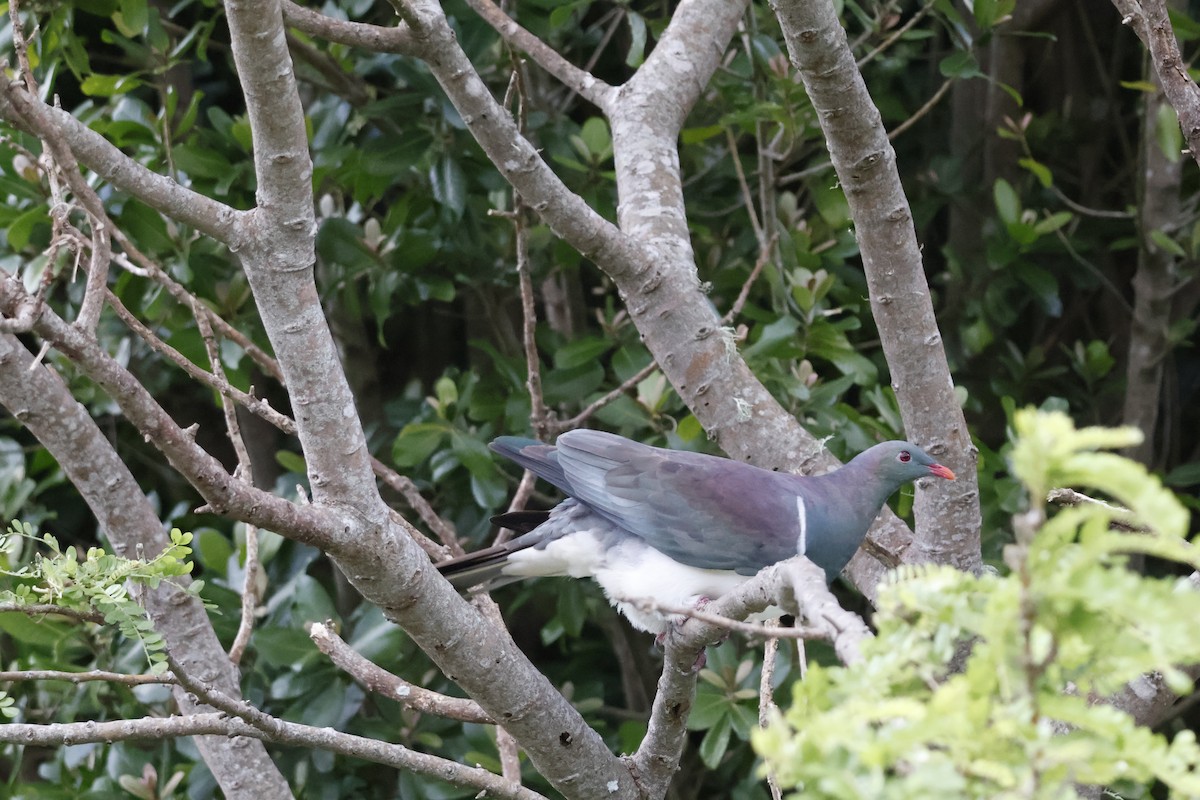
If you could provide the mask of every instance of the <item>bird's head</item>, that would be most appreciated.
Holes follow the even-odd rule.
[[[900,441],[888,441],[877,445],[865,451],[855,458],[854,462],[863,461],[863,466],[887,483],[894,483],[898,486],[923,477],[932,476],[955,481],[955,475],[950,469],[938,463],[920,448],[908,442]]]

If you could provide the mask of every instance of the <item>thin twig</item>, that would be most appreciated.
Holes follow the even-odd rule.
[[[24,670],[0,672],[0,682],[41,681],[60,681],[78,684],[88,682],[106,682],[134,686],[152,684],[163,684],[174,685],[176,681],[173,675],[129,674],[98,670],[93,670],[82,672],[73,672],[57,670]]]
[[[94,336],[103,307],[105,287],[111,258],[111,243],[109,233],[113,226],[99,197],[82,175],[79,164],[59,128],[50,120],[48,107],[39,100],[40,94],[28,57],[28,44],[21,20],[19,3],[11,2],[9,14],[16,53],[26,92],[20,91],[15,84],[8,84],[9,101],[43,143],[47,160],[46,171],[51,180],[52,196],[56,198],[51,214],[56,230],[68,221],[70,204],[64,203],[53,178],[56,172],[61,175],[87,217],[91,232],[91,253],[84,298],[75,323],[90,336]]]
[[[241,603],[241,617],[235,637],[229,651],[229,661],[238,666],[253,633],[259,601],[258,575],[260,566],[258,555],[258,527],[246,523],[246,555]],[[229,395],[222,393],[220,397],[228,435],[238,460],[238,466],[234,476],[253,484],[253,471],[251,459],[240,429],[236,409]],[[193,312],[210,364],[211,373],[215,380],[229,386],[221,361],[219,346],[198,298],[193,304]]]
[[[56,605],[40,603],[36,604],[26,604],[3,602],[0,606],[0,613],[20,613],[35,617],[54,615],[64,616],[78,621],[99,624],[104,624],[105,620],[101,613],[93,611],[87,611],[60,607]]]
[[[520,195],[514,190],[512,222],[515,234],[516,263],[522,303],[523,339],[528,371],[527,383],[531,400],[531,424],[538,437],[544,439],[548,434],[548,428],[556,416],[546,407],[542,390],[535,336],[536,326],[536,313],[534,304],[527,227],[528,218]],[[509,55],[512,71],[504,102],[506,108],[515,103],[515,117],[519,132],[525,134],[527,124],[524,81],[520,60],[509,46]],[[518,785],[521,781],[521,772],[518,743],[513,735],[502,726],[496,729],[496,743],[502,776]],[[475,597],[474,603],[500,630],[507,630],[500,608],[488,594]],[[522,509],[533,486],[533,479],[529,470],[525,470],[519,485],[518,497],[514,497],[510,510]],[[490,0],[480,0],[486,5]]]
[[[938,89],[933,96],[903,122],[887,134],[888,141],[894,140],[912,126],[935,107],[948,92],[954,83],[954,79],[946,79]]]
[[[739,293],[734,303],[721,321],[725,324],[729,324],[739,316],[748,299],[752,287],[766,265],[770,261],[773,250],[778,239],[778,233],[774,233],[766,243],[761,247],[759,255],[755,265]]]
[[[887,49],[912,28],[932,10],[934,2],[927,2],[903,25],[895,30],[876,47],[856,62],[860,70],[868,63],[873,60]]]
[[[725,131],[728,148],[738,181],[743,200],[755,238],[759,245],[760,251],[765,248],[765,234],[756,211],[752,194],[739,155],[735,138],[731,129],[726,127]]]
[[[464,722],[483,724],[494,724],[493,720],[472,700],[447,696],[412,684],[377,665],[357,652],[325,623],[313,623],[307,627],[310,637],[319,650],[327,655],[333,663],[366,689],[399,702],[418,711]]]
[[[295,423],[291,418],[273,409],[267,401],[244,392],[203,370],[166,343],[127,309],[115,295],[109,292],[107,298],[112,308],[128,327],[154,349],[175,363],[192,377],[222,395],[231,397],[249,410],[289,435],[296,433]],[[165,288],[177,301],[191,309],[198,319],[201,315],[216,333],[237,343],[259,367],[282,384],[283,376],[277,362],[238,331],[128,242],[118,229],[114,233],[123,249],[129,254],[146,276]],[[453,526],[438,516],[420,494],[411,480],[399,474],[373,456],[371,462],[375,475],[401,494],[422,519],[446,544],[440,548],[404,520],[403,526],[435,561],[462,553]]]
[[[153,349],[178,366],[191,377],[225,397],[229,397],[283,432],[289,434],[296,433],[296,426],[291,418],[273,409],[267,401],[253,396],[233,386],[224,378],[203,369],[165,342],[128,310],[115,294],[106,289],[107,300],[121,320]],[[209,318],[200,310],[196,310],[197,318],[203,316],[207,325]],[[202,303],[198,299],[192,298],[194,308]]]
[[[404,523],[418,543],[436,561],[456,555],[462,555],[463,551],[453,524],[439,516],[429,503],[425,499],[411,479],[398,473],[378,459],[372,456],[371,463],[374,474],[388,486],[400,494],[421,519],[438,537],[442,543],[441,547],[407,523]]]
[[[175,280],[159,265],[140,251],[119,228],[112,228],[113,239],[127,256],[118,255],[114,258],[118,264],[130,271],[150,279],[166,290],[169,295],[185,308],[195,310],[197,297]],[[276,360],[260,348],[243,333],[206,305],[201,303],[203,312],[218,335],[237,344],[257,366],[281,385],[285,383],[281,370]]]
[[[1125,508],[1085,494],[1069,488],[1054,488],[1047,494],[1046,502],[1062,506],[1096,505],[1103,508],[1114,515],[1109,524],[1112,529],[1135,533],[1152,533],[1150,528],[1127,521],[1133,517],[1132,512]]]
[[[11,22],[13,45],[20,71],[20,75],[28,91],[34,96],[39,96],[40,93],[35,74],[28,58],[28,41],[24,31],[24,27],[21,16],[21,5],[24,0],[12,0],[9,4],[9,14]]]
[[[472,767],[370,738],[343,733],[328,727],[320,728],[268,717],[273,724],[272,730],[266,731],[249,723],[243,718],[225,713],[202,713],[167,717],[148,717],[101,722],[92,720],[70,723],[35,724],[11,723],[0,725],[0,742],[28,746],[61,747],[63,742],[84,743],[110,743],[118,741],[161,741],[168,738],[203,735],[252,738],[271,743],[326,751],[439,778],[455,785],[483,792],[489,797],[517,800],[545,800],[543,795],[512,783],[479,767]]]
[[[651,375],[658,367],[657,362],[651,360],[648,364],[617,387],[591,403],[573,417],[567,420],[556,422],[554,428],[557,433],[578,428],[599,410],[611,403]]]
[[[823,627],[802,627],[782,628],[736,620],[697,608],[664,603],[648,598],[619,597],[619,601],[629,604],[640,610],[651,611],[694,619],[751,637],[766,639],[770,638],[791,639],[824,638],[828,635]]]
[[[82,304],[76,318],[76,324],[84,330],[90,332],[95,332],[104,306],[107,278],[112,255],[111,240],[107,227],[108,221],[89,216],[89,223],[91,230],[91,245],[86,287]]]
[[[1075,201],[1068,196],[1054,183],[1048,189],[1066,206],[1077,213],[1086,216],[1103,219],[1112,219],[1129,220],[1134,218],[1135,214],[1131,212],[1091,208]]]
[[[510,45],[526,53],[544,70],[600,109],[606,111],[614,94],[613,87],[573,65],[547,44],[519,25],[490,0],[468,0],[468,5]]]
[[[772,637],[764,641],[763,660],[760,678],[759,693],[759,727],[766,728],[771,721],[777,708],[773,698],[774,687],[773,685],[776,662],[779,646],[779,639]],[[782,793],[775,773],[771,770],[767,775],[767,782],[773,800],[782,800]],[[765,627],[777,629],[780,623],[777,618],[764,623]]]
[[[528,253],[528,234],[524,219],[523,206],[518,202],[513,219],[515,229],[517,269],[522,307],[523,343],[527,373],[526,383],[531,402],[530,419],[532,428],[539,440],[546,441],[551,437],[556,415],[545,405],[540,372],[540,364],[536,341],[536,313]]]

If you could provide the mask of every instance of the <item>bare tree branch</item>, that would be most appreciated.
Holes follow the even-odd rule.
[[[325,623],[313,623],[308,628],[309,635],[319,650],[329,656],[332,662],[369,690],[409,706],[418,711],[467,722],[482,724],[495,724],[494,720],[473,701],[451,697],[414,685],[378,666],[355,651]]]
[[[77,684],[89,682],[105,682],[133,686],[152,684],[160,684],[173,685],[177,683],[172,675],[136,674],[120,673],[102,670],[92,670],[81,672],[72,672],[56,670],[25,670],[0,672],[0,682],[41,681],[59,681]]]
[[[388,743],[336,731],[330,728],[317,728],[270,717],[266,718],[269,731],[254,726],[243,719],[220,711],[163,718],[146,718],[105,722],[88,721],[71,723],[37,724],[10,723],[0,726],[0,742],[30,746],[56,747],[67,741],[78,743],[105,743],[142,740],[153,741],[186,736],[204,736],[223,737],[240,746],[239,738],[250,738],[272,743],[327,751],[436,777],[457,786],[486,792],[487,796],[517,800],[545,800],[544,796],[488,772],[480,767],[471,767]]]
[[[21,613],[30,616],[39,617],[57,615],[70,618],[77,621],[104,625],[105,621],[102,614],[96,612],[65,608],[50,604],[26,604],[6,602],[0,604],[0,613]]]
[[[957,399],[933,309],[909,206],[899,179],[894,152],[847,43],[846,35],[830,0],[773,0],[772,7],[781,23],[790,58],[799,71],[828,142],[830,154],[852,213],[875,318],[908,435],[957,472],[959,481],[939,484],[934,490],[916,493],[917,530],[912,548],[902,554],[905,561],[935,561],[974,571],[981,563],[979,530],[981,522],[976,475],[976,454]]]
[[[236,666],[239,664],[253,632],[259,600],[258,578],[260,566],[258,556],[258,527],[246,524],[246,558],[244,568],[241,604],[241,617],[235,637],[229,651],[229,661]],[[249,482],[253,473],[253,466],[237,418],[236,410],[229,395],[221,393],[221,402],[227,433],[238,460],[238,465],[235,475]],[[194,317],[198,325],[210,366],[212,377],[225,386],[229,385],[221,360],[219,347],[207,318],[203,313],[198,300],[194,304]]]
[[[659,368],[657,363],[652,359],[649,363],[609,392],[587,405],[577,414],[568,420],[556,421],[552,426],[553,430],[557,433],[575,429],[581,426],[597,412],[631,390],[652,374]]]
[[[44,127],[57,131],[75,158],[112,184],[172,218],[208,234],[221,241],[237,246],[233,234],[242,213],[182,186],[170,179],[153,172],[128,157],[101,136],[63,110],[47,106],[13,82],[6,82],[0,90],[0,116],[18,128],[40,137]]]
[[[1165,0],[1113,0],[1113,4],[1123,16],[1122,22],[1133,30],[1149,51],[1153,68],[1161,84],[1168,101],[1177,113],[1184,137],[1193,160],[1200,164],[1200,87],[1191,78],[1181,54],[1175,33],[1171,25]]]
[[[613,95],[613,87],[596,78],[589,72],[576,67],[531,33],[519,25],[490,0],[467,0],[474,11],[500,34],[503,39],[515,48],[526,53],[541,67],[602,111],[607,111]]]
[[[129,557],[162,552],[171,544],[156,513],[125,464],[83,406],[76,401],[60,378],[47,367],[37,367],[32,355],[10,334],[0,335],[0,403],[34,435],[57,460],[96,517],[118,554]],[[232,695],[239,691],[233,670],[198,598],[182,591],[176,583],[164,582],[156,588],[139,587],[135,594],[165,642],[168,653],[181,668],[200,674]],[[291,797],[287,784],[261,745],[234,748],[226,738],[201,738],[196,741],[211,771],[229,798],[261,800]],[[84,348],[99,350],[91,333],[57,321],[63,332]],[[176,688],[174,699],[183,713],[194,711],[195,701]],[[10,276],[0,282],[0,287],[10,288],[17,281]],[[186,575],[176,579],[181,586],[191,582]],[[42,321],[53,316],[44,310]]]
[[[777,657],[779,650],[779,639],[770,637],[764,644],[763,659],[759,684],[759,727],[766,728],[771,722],[774,714],[779,711],[774,699],[774,680]],[[767,776],[768,787],[773,800],[782,800],[782,792],[775,774],[772,770]],[[765,623],[767,627],[779,627],[779,620],[772,620]]]
[[[214,390],[224,398],[229,398],[286,434],[296,434],[296,425],[290,418],[271,407],[268,401],[253,396],[233,386],[224,376],[219,364],[218,357],[212,372],[206,371],[164,341],[125,307],[118,297],[110,291],[104,290],[109,304],[125,325],[148,345],[184,371],[188,376]],[[206,325],[211,328],[211,320],[203,310],[203,304],[193,298],[193,308],[198,324],[202,331]]]
[[[516,262],[522,313],[522,340],[526,366],[526,384],[530,397],[530,423],[536,437],[543,441],[550,441],[556,420],[554,413],[546,406],[542,386],[539,355],[537,349],[536,333],[537,317],[533,293],[533,284],[529,259],[528,232],[525,207],[518,194],[514,199],[514,211],[512,215],[515,236]],[[514,72],[514,76],[517,80],[517,104],[523,107],[523,98],[520,92],[518,73]],[[524,129],[523,121],[519,121],[519,128]],[[519,118],[524,112],[518,111]]]
[[[412,35],[402,23],[400,27],[387,27],[337,20],[288,0],[284,0],[282,7],[284,18],[287,24],[312,36],[338,43],[361,48],[375,52],[409,55],[413,53]]]
[[[705,613],[728,619],[742,619],[775,604],[808,624],[820,637],[830,641],[842,663],[851,664],[861,659],[860,645],[872,635],[862,619],[840,607],[828,588],[823,571],[802,555],[764,569],[733,591],[706,606]],[[664,665],[645,738],[633,758],[640,788],[650,797],[661,797],[670,781],[686,738],[686,721],[695,697],[696,679],[704,650],[727,634],[724,627],[693,619],[671,630],[665,638]]]
[[[215,511],[236,510],[235,517],[315,546],[336,546],[338,540],[330,533],[341,528],[319,509],[309,508],[302,510],[283,499],[254,488],[228,474],[217,460],[199,446],[189,432],[179,427],[137,379],[107,354],[94,342],[47,309],[36,323],[34,330],[73,362],[117,401],[126,417],[164,454],[180,474],[191,482]],[[0,282],[0,310],[6,313],[18,306],[27,295],[16,277],[6,276]]]

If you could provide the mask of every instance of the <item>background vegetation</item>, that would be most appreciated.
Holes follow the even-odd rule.
[[[978,453],[983,560],[1007,573],[1002,554],[1029,496],[1006,466],[1014,410],[1029,405],[1067,413],[1081,425],[1126,423],[1145,433],[1128,451],[1193,507],[1200,478],[1200,359],[1193,338],[1200,293],[1196,171],[1184,155],[1178,120],[1147,67],[1146,51],[1111,5],[1095,0],[844,2],[838,12],[895,150],[956,392]],[[507,507],[521,477],[487,453],[486,443],[499,433],[552,435],[571,424],[597,425],[648,443],[719,452],[688,405],[652,360],[614,282],[522,207],[421,60],[334,43],[296,26],[287,38],[307,115],[316,215],[316,283],[373,455],[412,480],[386,483],[384,496],[434,538],[450,529],[470,549],[489,537],[488,516]],[[811,103],[788,59],[775,14],[753,4],[679,136],[679,158],[697,274],[748,364],[777,401],[840,459],[905,430],[868,296],[851,214]],[[413,640],[358,594],[319,548],[215,515],[95,381],[56,348],[45,355],[129,467],[165,526],[188,532],[202,597],[223,646],[233,646],[242,612],[248,531],[259,539],[261,609],[240,670],[242,696],[280,719],[340,730],[500,771],[494,727],[439,717],[364,689],[316,648],[307,625],[328,619],[355,650],[419,686],[455,695],[459,691]],[[76,0],[23,6],[29,63],[46,97],[148,168],[240,210],[257,203],[250,130],[222,6],[214,1]],[[208,368],[206,333],[193,310],[165,287],[176,283],[247,338],[221,338],[216,354],[229,384],[296,415],[275,374],[248,351],[271,346],[238,254],[85,172],[128,245],[108,281],[113,298],[185,359]],[[648,641],[628,630],[591,584],[543,580],[496,593],[515,640],[616,752],[633,752],[644,735],[660,664]],[[508,92],[526,135],[568,187],[608,220],[618,215],[612,130],[595,107],[505,44],[476,8],[451,0],[442,5],[463,48],[498,99]],[[77,743],[0,750],[0,776],[10,797],[216,797],[216,783],[189,738],[153,742]],[[737,638],[710,652],[688,725],[693,731],[670,797],[769,797],[749,736],[759,720],[762,651]],[[57,190],[36,138],[9,124],[0,140],[0,267],[68,320],[80,313],[85,288],[74,246],[55,225]],[[571,62],[617,86],[646,60],[675,10],[671,3],[529,0],[506,10]],[[12,410],[0,423],[0,511],[69,547],[111,546],[64,472]],[[0,613],[2,669],[145,672],[156,649],[111,627]],[[231,470],[238,463],[217,393],[188,376],[116,312],[99,316],[96,341]],[[480,791],[326,750],[271,748],[270,754],[298,797],[468,798]],[[9,709],[27,723],[115,720],[171,710],[168,688],[115,682],[23,681],[9,687]],[[238,414],[254,484],[289,499],[309,490],[305,455],[294,437],[245,412]],[[543,405],[530,402],[519,262],[537,298],[536,344]],[[392,27],[394,8],[365,0],[329,0],[323,15]],[[49,553],[31,537],[8,536],[0,565],[13,572]],[[800,674],[795,659],[781,655],[767,675],[782,703]],[[1171,15],[1188,59],[1200,25],[1182,6]],[[1173,737],[1197,725],[1186,708],[1154,723]],[[525,786],[551,794],[547,780],[525,763]],[[16,67],[12,21],[6,14],[0,41]],[[814,642],[808,659],[832,664],[833,650]],[[163,282],[130,254],[135,249],[171,279]],[[847,605],[870,611],[852,589],[838,589]],[[1174,575],[1176,568],[1150,559],[1150,576]],[[909,517],[913,498],[902,494],[895,510]]]

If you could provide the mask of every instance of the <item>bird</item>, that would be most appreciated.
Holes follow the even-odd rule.
[[[889,440],[869,448],[835,471],[815,477],[768,470],[719,456],[654,447],[603,431],[580,429],[560,434],[554,446],[523,437],[501,436],[488,445],[493,451],[527,469],[568,495],[550,511],[516,511],[494,517],[492,522],[521,534],[505,542],[438,563],[436,568],[462,592],[479,585],[488,590],[526,578],[560,576],[594,579],[611,603],[637,629],[662,636],[680,619],[637,600],[648,599],[660,607],[697,607],[734,589],[765,567],[802,553],[823,570],[831,582],[849,562],[884,503],[901,485],[928,475],[954,481],[955,474],[912,443]]]

